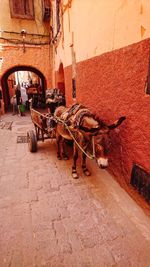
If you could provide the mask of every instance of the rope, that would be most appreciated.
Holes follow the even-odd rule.
[[[95,147],[94,136],[92,136],[92,144],[93,150],[92,148],[93,152],[93,155],[90,154],[90,155],[85,152],[85,151],[80,145],[75,138],[68,126],[65,122],[65,121],[62,120],[56,116],[53,116],[53,118],[54,118],[59,122],[63,124],[64,124],[70,135],[76,144],[83,153],[90,159],[94,159],[95,157]],[[47,114],[45,115],[39,112],[31,107],[30,108],[31,114],[31,118],[34,124],[36,124],[36,123],[33,119],[33,113],[37,113],[39,116],[43,116],[45,118],[49,118],[49,116]],[[39,128],[39,125],[38,126]]]
[[[76,144],[83,153],[90,159],[94,159],[95,157],[95,149],[94,136],[92,136],[92,141],[93,151],[93,155],[90,155],[85,152],[85,151],[80,145],[75,138],[68,126],[65,122],[56,116],[55,117],[57,121],[62,123],[63,124],[64,124],[68,131],[70,135]]]

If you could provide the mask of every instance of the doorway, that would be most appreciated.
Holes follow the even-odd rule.
[[[3,94],[5,110],[5,112],[8,112],[11,108],[11,99],[15,93],[15,89],[18,85],[22,92],[22,96],[23,100],[28,102],[29,98],[33,97],[35,101],[39,105],[43,106],[44,108],[45,102],[45,101],[46,80],[44,76],[40,71],[35,68],[27,66],[18,66],[10,69],[2,76],[1,83]]]
[[[57,84],[57,88],[61,90],[61,91],[65,96],[65,81],[64,70],[63,65],[61,62],[58,70],[57,73],[56,77],[57,75],[56,80]]]

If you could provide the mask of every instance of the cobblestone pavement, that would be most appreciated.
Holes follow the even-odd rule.
[[[71,176],[71,159],[67,161],[58,161],[56,155],[56,146],[55,141],[48,140],[43,143],[38,143],[38,153],[30,153],[26,143],[17,143],[17,136],[26,135],[27,130],[33,127],[29,116],[21,117],[5,115],[4,120],[8,122],[13,120],[12,130],[0,129],[0,243],[0,267],[107,267],[150,267],[150,219],[128,194],[123,190],[107,171],[98,169],[97,165],[91,161],[87,161],[93,174],[89,177],[82,176],[77,180],[73,180]]]

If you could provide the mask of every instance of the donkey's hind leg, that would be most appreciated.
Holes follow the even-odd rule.
[[[73,161],[72,172],[72,176],[74,179],[78,179],[79,177],[76,170],[76,164],[78,157],[78,150],[74,142],[73,147]]]
[[[60,135],[56,137],[57,143],[57,157],[60,161],[62,159],[61,154],[61,141],[62,137]]]
[[[82,157],[82,168],[83,172],[86,176],[90,176],[91,174],[87,168],[86,165],[86,156],[83,152]]]

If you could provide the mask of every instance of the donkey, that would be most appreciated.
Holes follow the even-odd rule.
[[[104,168],[108,167],[108,153],[111,145],[109,135],[110,130],[114,129],[120,125],[126,118],[125,117],[121,117],[111,125],[107,125],[98,118],[91,113],[88,108],[85,107],[80,104],[74,104],[71,108],[67,108],[63,106],[57,107],[54,113],[54,117],[57,121],[56,128],[56,137],[58,148],[57,155],[58,159],[65,158],[63,159],[68,159],[65,149],[65,139],[69,140],[73,140],[73,158],[72,175],[75,179],[79,178],[76,169],[76,165],[78,157],[78,150],[80,149],[82,152],[82,167],[83,173],[88,176],[92,173],[87,169],[86,164],[86,157],[95,158],[97,162],[99,167]],[[89,155],[89,151],[91,154],[91,150],[93,150],[93,155]]]

